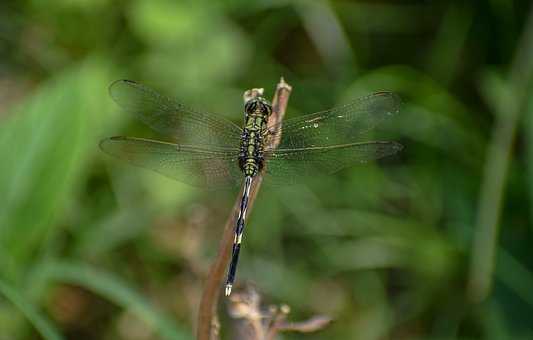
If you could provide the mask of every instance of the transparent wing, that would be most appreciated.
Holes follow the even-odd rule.
[[[266,174],[265,181],[277,184],[290,184],[295,182],[308,176],[320,174],[332,174],[344,168],[360,163],[364,163],[394,154],[402,150],[403,146],[397,142],[387,141],[371,141],[324,147],[313,147],[301,149],[281,149],[265,152],[266,166]]]
[[[169,143],[146,139],[127,137],[112,137],[101,141],[100,147],[104,152],[138,166],[155,171],[168,177],[191,185],[203,187],[223,187],[239,185],[242,180],[242,174],[238,166],[238,149],[224,148],[205,148]]]
[[[127,80],[118,80],[111,84],[109,90],[111,96],[117,104],[156,131],[182,144],[193,145],[214,145],[226,147],[237,147],[239,143],[242,130],[238,126],[223,118],[213,114],[198,112],[187,108],[181,104],[161,95],[155,91],[138,83]]]
[[[281,138],[278,149],[295,149],[348,144],[356,142],[367,132],[386,119],[399,111],[401,100],[396,94],[389,92],[379,92],[360,98],[349,104],[328,110],[287,120],[277,125],[269,127],[269,133],[273,136],[281,133]]]

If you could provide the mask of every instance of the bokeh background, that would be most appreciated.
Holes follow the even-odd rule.
[[[202,286],[237,191],[205,192],[111,159],[98,149],[99,139],[113,135],[150,136],[152,132],[121,111],[109,98],[107,88],[114,79],[136,79],[193,107],[222,114],[239,124],[242,119],[242,92],[251,87],[263,87],[270,98],[281,75],[293,86],[287,117],[323,110],[377,90],[395,90],[404,101],[401,113],[376,134],[376,138],[397,140],[406,146],[401,154],[379,162],[347,169],[335,176],[312,178],[303,185],[262,189],[250,217],[238,274],[239,283],[253,282],[267,304],[289,304],[291,320],[301,320],[316,314],[329,314],[336,322],[317,334],[282,334],[283,339],[533,339],[532,177],[533,173],[533,18],[530,1],[325,1],[216,1],[6,0],[0,2],[0,339],[192,339]],[[222,304],[220,311],[223,339],[233,339],[233,323]]]

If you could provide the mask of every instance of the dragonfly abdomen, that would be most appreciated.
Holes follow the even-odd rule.
[[[246,176],[254,177],[261,171],[264,162],[263,153],[263,141],[261,133],[254,129],[255,130],[244,129],[241,146],[241,151],[239,159],[239,164],[241,169]]]

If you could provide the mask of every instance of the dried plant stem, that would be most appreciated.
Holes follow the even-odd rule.
[[[199,309],[197,331],[197,339],[202,340],[212,340],[218,338],[218,330],[216,316],[216,311],[227,267],[229,263],[231,250],[234,236],[234,229],[239,210],[242,193],[238,195],[231,214],[227,220],[224,229],[217,256],[208,274]],[[291,91],[291,87],[281,78],[277,86],[275,94],[272,102],[273,110],[268,122],[268,126],[275,125],[283,120]],[[262,182],[262,176],[259,174],[253,182],[251,187],[248,205],[248,211],[250,212]],[[263,91],[256,89],[245,91],[245,100],[260,95]],[[274,140],[269,141],[269,148],[275,148],[279,143],[279,138]]]
[[[324,315],[317,315],[303,321],[295,322],[288,321],[288,317],[290,312],[290,307],[285,304],[279,306],[271,305],[267,308],[262,307],[261,297],[253,286],[248,285],[245,289],[232,295],[228,307],[229,315],[234,319],[238,320],[239,332],[239,338],[254,340],[273,340],[277,338],[279,333],[286,332],[310,333],[322,330],[332,322],[332,318]]]
[[[323,329],[332,322],[332,318],[328,316],[324,315],[316,315],[307,320],[298,322],[289,322],[282,318],[278,319],[269,332],[267,340],[274,340],[278,332],[286,332],[290,331],[294,332],[307,333],[315,332]]]

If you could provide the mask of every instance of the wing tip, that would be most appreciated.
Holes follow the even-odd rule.
[[[111,98],[115,101],[120,104],[118,98],[115,93],[114,93],[119,85],[124,83],[128,85],[133,86],[139,85],[140,84],[135,81],[126,79],[119,79],[114,81],[110,84],[108,88],[108,92]]]
[[[106,146],[110,139],[113,138],[114,137],[109,138],[105,138],[99,141],[98,145],[101,151],[108,153],[106,151]]]
[[[394,141],[387,141],[382,143],[390,146],[389,151],[384,157],[389,156],[395,155],[399,153],[404,149],[404,145],[398,142]]]
[[[119,141],[128,139],[127,137],[119,136],[114,136],[112,137],[105,138],[101,140],[100,139],[99,145],[98,143],[100,149],[104,152],[108,154],[110,154],[108,148],[107,148],[111,142]]]
[[[389,151],[387,153],[378,158],[394,155],[400,152],[405,148],[404,145],[398,142],[394,141],[374,141],[368,143],[374,144],[378,144],[384,147]]]
[[[392,144],[395,152],[399,152],[403,150],[404,149],[404,145],[400,143],[395,141],[391,141],[390,143]]]
[[[118,79],[114,81],[110,84],[110,88],[111,87],[116,84],[120,83],[137,84],[138,84],[137,82],[132,80],[126,79]]]
[[[385,96],[391,99],[393,108],[390,113],[398,113],[400,110],[401,105],[402,107],[403,102],[401,98],[397,93],[390,91],[379,91],[374,93],[374,95]]]
[[[386,147],[391,147],[389,148],[391,151],[389,155],[395,154],[401,151],[405,148],[404,145],[398,142],[394,141],[373,141],[368,143],[374,144],[376,143]]]

